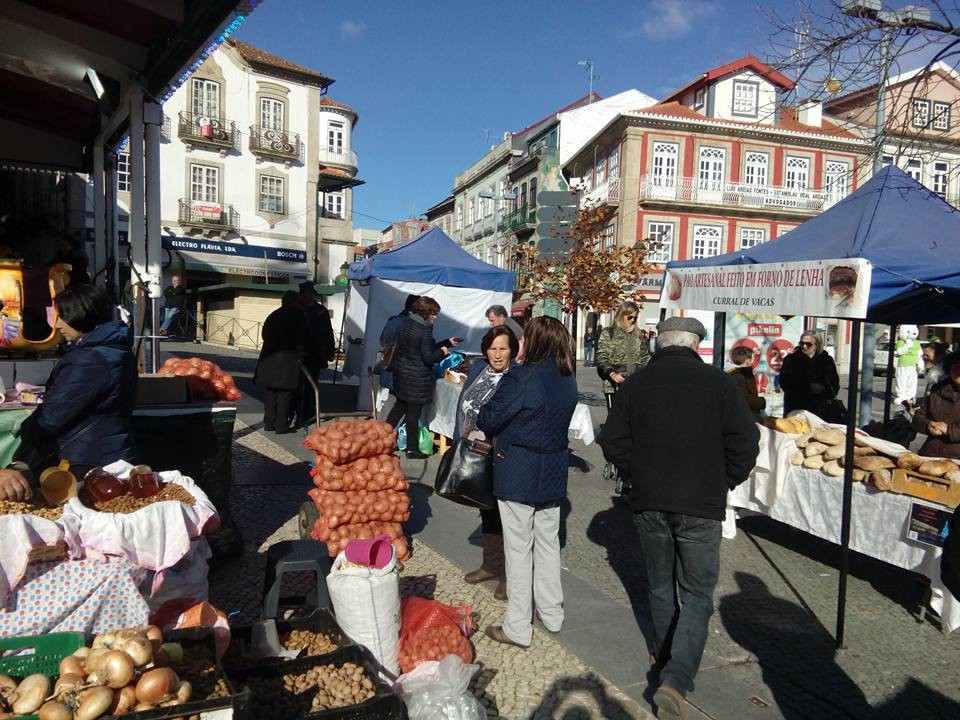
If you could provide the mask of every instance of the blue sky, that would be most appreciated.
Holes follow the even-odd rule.
[[[353,140],[365,184],[354,193],[354,225],[382,229],[391,221],[419,214],[451,192],[455,176],[483,155],[493,137],[521,129],[587,93],[588,74],[576,61],[589,57],[595,64],[595,90],[604,97],[632,87],[659,98],[708,69],[750,53],[764,57],[772,27],[751,0],[526,0],[471,2],[456,0],[357,0],[333,3],[326,0],[266,0],[238,31],[237,38],[337,78],[328,94],[356,109],[361,117]],[[792,16],[797,0],[762,0],[763,8]]]

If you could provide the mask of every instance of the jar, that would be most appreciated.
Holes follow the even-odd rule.
[[[130,493],[137,498],[148,498],[158,494],[161,488],[161,484],[158,474],[152,471],[150,467],[143,465],[138,465],[131,470],[128,482]]]
[[[100,466],[89,471],[84,477],[84,486],[97,502],[104,502],[128,494],[128,487],[119,478],[101,468]]]

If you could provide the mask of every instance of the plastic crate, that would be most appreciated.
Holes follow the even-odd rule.
[[[81,632],[61,632],[32,636],[24,636],[0,639],[0,654],[13,651],[33,650],[33,653],[0,657],[0,673],[21,679],[32,674],[43,674],[49,677],[59,676],[59,665],[62,659],[85,645],[85,635]],[[36,714],[23,716],[21,720],[36,720]]]
[[[236,720],[246,719],[249,696],[249,691],[245,689],[238,692],[219,662],[214,662],[224,678],[229,693],[226,697],[207,700],[197,700],[170,707],[159,708],[123,715],[124,720],[170,720],[193,717],[204,717],[204,713],[219,711],[214,717],[226,717],[224,711],[232,711],[232,717]],[[191,645],[207,645],[215,658],[215,646],[212,628],[198,627],[164,631],[164,642],[175,642],[183,644],[185,657],[189,657],[189,649]]]
[[[339,626],[332,612],[328,609],[318,609],[308,616],[276,621],[277,632],[279,637],[293,630],[307,630],[328,635],[339,649],[355,644]],[[231,628],[231,645],[223,659],[224,666],[232,672],[245,670],[255,666],[259,667],[292,662],[281,658],[263,658],[254,661],[244,660],[240,657],[249,647],[252,634],[252,625]],[[326,658],[337,651],[331,653],[302,657],[296,659],[313,658]]]
[[[283,720],[409,720],[405,704],[379,677],[378,667],[366,651],[359,645],[350,645],[330,654],[312,658],[304,658],[288,661],[280,665],[263,666],[236,673],[238,684],[245,684],[252,678],[268,679],[275,678],[280,684],[284,675],[301,673],[315,667],[330,665],[339,666],[349,662],[363,666],[367,676],[373,680],[375,696],[367,701],[353,706],[297,715],[286,715]],[[267,717],[276,717],[276,709],[265,714],[256,705],[256,690],[251,690],[248,719],[261,720]]]

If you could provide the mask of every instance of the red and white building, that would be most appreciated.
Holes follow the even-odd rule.
[[[671,260],[705,257],[745,249],[782,235],[847,195],[857,186],[869,145],[866,140],[823,118],[819,103],[798,108],[782,105],[781,95],[793,88],[792,80],[755,58],[750,55],[705,73],[653,106],[620,113],[563,165],[564,175],[582,190],[581,203],[607,205],[614,211],[601,243],[627,245],[650,240],[655,242],[649,257],[661,266]],[[659,276],[646,277],[643,317],[654,324],[659,316]]]

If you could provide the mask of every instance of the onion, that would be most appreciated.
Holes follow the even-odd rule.
[[[18,686],[14,694],[11,698],[13,700],[12,709],[16,714],[31,714],[38,710],[44,703],[50,691],[50,681],[48,677],[42,674],[35,674],[25,678]]]
[[[119,689],[130,683],[134,675],[134,662],[126,652],[111,650],[99,658],[96,667],[89,675],[88,682],[93,685],[105,685],[113,689]]]
[[[39,709],[39,720],[72,720],[73,714],[64,703],[56,701],[48,701]]]
[[[79,658],[75,656],[67,656],[59,663],[59,672],[61,676],[66,675],[74,675],[84,677],[86,674],[83,661]]]
[[[115,716],[123,715],[130,711],[137,703],[135,689],[131,684],[114,692],[113,700],[108,710],[109,714]]]
[[[105,648],[109,649],[114,643],[116,638],[116,633],[103,633],[95,637],[91,645],[91,649],[94,650],[101,648]]]
[[[67,695],[73,692],[83,684],[84,678],[81,674],[69,673],[62,673],[56,683],[54,690],[53,697],[59,700],[65,700]]]
[[[134,712],[141,712],[152,709],[156,706],[150,704],[144,703],[138,703],[133,709]]]
[[[143,674],[136,686],[136,698],[141,703],[156,705],[167,699],[179,686],[179,679],[175,672],[168,668],[156,668]]]
[[[169,660],[170,664],[175,665],[181,664],[183,660],[183,646],[178,643],[164,643],[161,647],[161,651],[165,652]]]
[[[110,688],[104,687],[93,687],[81,692],[74,707],[74,720],[94,720],[102,716],[108,709],[113,702],[114,694]]]
[[[0,694],[8,694],[14,691],[19,683],[11,677],[6,675],[0,675]]]
[[[152,642],[154,653],[160,648],[163,643],[163,638],[162,631],[157,626],[151,625],[146,628],[145,635]]]
[[[91,649],[85,646],[76,650],[73,654],[73,656],[83,659],[87,658],[90,655]]]
[[[181,681],[176,690],[176,697],[178,704],[182,704],[186,703],[190,700],[192,693],[192,684],[187,681]]]
[[[124,652],[132,659],[136,667],[141,667],[147,664],[151,661],[153,654],[153,647],[150,640],[141,635],[128,638],[123,643],[120,648]]]

